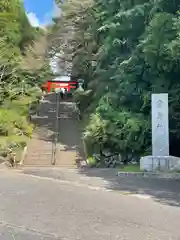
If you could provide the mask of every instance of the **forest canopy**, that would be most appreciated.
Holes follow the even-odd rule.
[[[37,101],[41,94],[39,87],[38,87],[51,72],[48,59],[46,56],[46,43],[47,33],[42,29],[32,27],[29,22],[23,5],[23,1],[17,0],[1,0],[0,9],[0,102],[1,106],[0,113],[0,154],[8,148],[13,146],[22,147],[26,145],[27,138],[31,136],[33,127],[28,121],[28,109],[30,102]],[[41,45],[41,48],[36,47]]]
[[[82,108],[87,116],[87,120],[85,130],[85,138],[92,144],[110,148],[125,154],[133,154],[137,156],[151,153],[151,93],[169,93],[170,143],[170,150],[171,154],[180,156],[180,153],[177,147],[180,137],[179,125],[180,119],[180,84],[179,80],[180,72],[180,29],[179,0],[160,0],[156,1],[146,0],[98,0],[94,1],[88,0],[84,1],[80,0],[67,0],[63,3],[59,0],[59,5],[62,10],[62,16],[57,20],[51,35],[51,41],[53,49],[57,52],[61,52],[67,62],[72,62],[71,72],[74,77],[83,78],[86,82],[87,88],[92,90],[91,95],[82,100]]]

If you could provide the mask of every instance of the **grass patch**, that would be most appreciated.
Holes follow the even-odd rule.
[[[137,164],[138,165],[134,164],[130,164],[128,165],[122,166],[124,167],[120,169],[120,172],[142,172],[144,171],[140,170],[140,166]]]
[[[87,160],[88,165],[91,167],[96,167],[97,163],[96,159],[93,157],[88,157]]]
[[[180,170],[173,170],[171,171],[169,172],[171,173],[180,173]]]

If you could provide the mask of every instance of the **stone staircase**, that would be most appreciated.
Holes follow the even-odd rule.
[[[54,94],[46,97],[47,102],[42,103],[40,110],[40,117],[35,119],[34,122],[37,127],[27,147],[27,151],[24,162],[24,166],[52,166],[52,152],[54,144],[55,128],[56,123],[55,118],[56,112],[54,111],[56,107],[56,100]],[[73,105],[70,101],[60,102],[60,109],[58,129],[59,134],[57,143],[56,147],[56,151],[55,166],[61,167],[74,168],[80,166],[84,158],[83,144],[82,144],[80,127],[78,121],[74,118],[72,113]]]
[[[47,142],[37,138],[39,137],[35,134],[34,134],[28,145],[26,156],[24,161],[24,165],[27,166],[38,166],[36,165],[43,166],[50,166],[51,164],[52,147],[52,143],[51,142]]]

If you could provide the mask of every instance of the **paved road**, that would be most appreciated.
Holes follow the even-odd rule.
[[[156,201],[167,205],[176,206],[180,206],[180,180],[176,179],[161,179],[142,177],[135,177],[131,176],[119,177],[116,176],[117,170],[115,169],[95,169],[87,168],[73,169],[55,168],[49,167],[51,168],[39,168],[35,167],[33,168],[26,168],[22,169],[22,173],[29,174],[42,177],[46,177],[56,179],[63,181],[67,181],[71,183],[87,184],[87,185],[109,189],[122,192],[129,192],[132,194],[142,194],[146,196],[148,195]]]
[[[162,240],[180,240],[180,234],[179,224],[180,214],[180,208],[161,204],[156,202],[151,199],[141,199],[136,197],[121,195],[116,192],[109,192],[102,189],[94,189],[85,184],[83,185],[69,184],[60,180],[34,176],[29,176],[28,174],[16,173],[10,171],[2,170],[0,174],[0,234],[0,240],[57,240],[118,240],[122,239],[127,240],[153,240],[157,239]]]

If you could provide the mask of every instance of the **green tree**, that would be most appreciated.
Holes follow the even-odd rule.
[[[10,146],[21,147],[25,145],[28,137],[30,137],[32,133],[32,127],[27,118],[28,116],[28,106],[30,102],[37,101],[40,94],[40,90],[37,86],[41,84],[44,79],[51,73],[46,52],[47,47],[46,44],[46,36],[45,31],[32,27],[28,21],[22,1],[18,0],[2,0],[0,7],[0,83],[0,102],[1,106],[0,113],[0,151],[5,151]]]
[[[180,72],[179,63],[179,42],[180,30],[179,1],[163,0],[156,1],[146,0],[113,0],[109,1],[101,0],[82,4],[77,0],[73,0],[65,2],[62,9],[66,24],[65,26],[75,24],[76,30],[71,39],[75,46],[72,50],[72,75],[85,79],[88,86],[92,91],[91,98],[91,103],[89,106],[89,95],[86,112],[88,119],[85,131],[85,136],[93,144],[111,148],[112,151],[119,151],[125,155],[132,153],[137,156],[150,153],[151,151],[151,110],[150,99],[152,93],[160,93],[169,92],[170,118],[170,136],[171,154],[180,156],[180,152],[175,151],[172,146],[176,147],[179,140],[179,103],[180,91],[179,76]],[[55,23],[55,32],[62,36],[61,28],[62,30],[61,19]],[[74,10],[73,5],[78,6],[83,5],[85,12]]]

